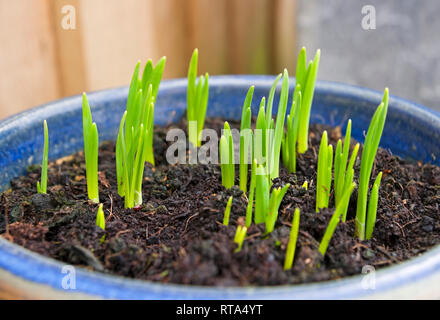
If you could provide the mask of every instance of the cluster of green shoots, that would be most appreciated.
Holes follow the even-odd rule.
[[[278,215],[278,211],[281,203],[287,191],[291,184],[287,184],[283,187],[275,188],[270,193],[270,188],[268,180],[262,172],[265,168],[259,164],[256,171],[256,176],[257,182],[255,194],[256,194],[255,205],[255,211],[254,222],[257,224],[261,223],[265,223],[266,234],[270,233],[273,231]]]
[[[368,205],[368,214],[367,211],[367,197],[372,170],[375,158],[383,131],[386,118],[388,106],[388,90],[386,87],[383,98],[381,103],[375,112],[372,119],[365,139],[361,162],[359,181],[359,185],[356,216],[356,234],[360,240],[370,239],[375,225],[377,210],[378,194],[382,173],[380,172],[375,180]]]
[[[282,139],[283,149],[282,157],[283,163],[288,170],[292,173],[296,172],[296,153],[302,154],[306,152],[308,148],[308,136],[310,115],[320,58],[320,50],[317,51],[313,60],[307,65],[306,58],[306,49],[303,47],[300,52],[297,63],[295,91],[294,91],[290,113],[287,117],[287,129],[285,134]]]
[[[354,169],[353,169],[360,146],[359,143],[356,144],[351,154],[350,159],[347,167],[347,164],[349,153],[351,137],[351,129],[352,123],[350,118],[347,125],[344,143],[342,143],[341,139],[338,140],[336,149],[335,153],[334,172],[334,187],[335,203],[335,207],[338,207],[339,203],[340,203],[344,193],[353,183],[354,173]],[[343,208],[342,221],[345,222],[347,214],[348,206]]]
[[[354,166],[359,148],[359,144],[356,144],[351,154],[351,156],[347,167],[347,163],[350,149],[351,132],[352,122],[350,118],[347,125],[345,137],[343,144],[341,139],[338,140],[336,150],[334,156],[334,189],[335,207],[337,208],[346,190],[350,188],[353,182],[354,174]],[[324,131],[322,136],[319,150],[317,176],[316,203],[316,212],[323,208],[328,208],[330,195],[333,170],[333,146],[328,144],[328,136],[327,131]],[[348,208],[348,203],[346,207],[341,208],[342,212],[342,221],[345,222]]]
[[[269,93],[267,110],[264,96],[261,101],[255,131],[251,131],[251,106],[254,90],[253,86],[249,89],[245,99],[242,111],[240,142],[239,185],[242,192],[247,192],[249,156],[251,160],[251,175],[248,202],[246,213],[245,226],[239,226],[235,239],[238,244],[237,250],[240,251],[246,231],[254,220],[255,224],[265,223],[266,235],[273,231],[277,220],[280,205],[290,185],[272,189],[272,180],[279,176],[279,162],[281,147],[281,142],[284,130],[284,121],[287,105],[289,84],[288,71],[284,70],[281,93],[276,121],[272,120],[272,108],[277,84],[281,78],[281,74],[276,78]],[[232,188],[235,184],[235,156],[233,136],[229,124],[225,121],[223,133],[220,140],[220,155],[222,183],[225,188]],[[255,213],[253,216],[254,202],[255,195]]]
[[[189,67],[188,74],[187,97],[187,112],[188,132],[189,142],[191,142],[194,147],[200,147],[202,139],[202,130],[204,125],[208,102],[209,88],[209,76],[207,72],[205,76],[201,76],[197,82],[198,49],[195,49],[192,56]]]
[[[251,129],[251,110],[250,106],[252,101],[254,87],[251,87],[248,92],[243,106],[240,137],[240,164],[239,168],[240,172],[240,180],[239,184],[242,191],[246,192],[248,180],[248,174],[249,156],[251,156],[251,161],[256,160],[258,165],[258,175],[263,175],[268,181],[269,184],[272,179],[279,177],[279,162],[281,147],[281,143],[284,130],[284,122],[287,105],[289,84],[288,72],[284,69],[283,81],[276,122],[272,119],[272,110],[276,86],[281,76],[281,74],[276,78],[269,93],[267,109],[265,105],[265,97],[262,98],[256,122],[256,128],[254,132]],[[229,124],[225,122],[223,133],[220,142],[220,158],[222,173],[222,183],[226,188],[230,188],[235,185],[235,154],[233,138]]]
[[[155,66],[148,59],[140,78],[140,62],[137,63],[130,84],[126,107],[120,123],[116,147],[116,167],[118,192],[120,196],[124,198],[125,208],[131,208],[142,205],[142,184],[145,161],[154,166],[153,140],[154,112],[155,102],[167,58],[163,57]],[[195,48],[191,61],[188,74],[188,122],[192,124],[196,123],[196,131],[189,130],[190,141],[196,146],[201,146],[201,133],[204,124],[208,99],[208,73],[196,83],[198,52]],[[83,128],[84,148],[88,197],[93,203],[99,203],[98,168],[98,152],[99,142],[97,125],[92,120],[91,109],[85,92],[83,98]],[[44,141],[41,182],[37,182],[37,192],[42,193],[47,193],[48,141],[48,130],[46,121],[44,121]],[[96,225],[105,231],[105,221],[101,203],[97,211]]]
[[[119,196],[124,197],[126,208],[132,208],[142,204],[142,187],[144,164],[148,162],[154,165],[153,141],[154,109],[155,101],[165,65],[165,56],[154,67],[151,59],[145,64],[141,79],[139,76],[140,62],[137,63],[130,85],[126,108],[120,124],[116,148],[116,165],[118,189]],[[86,94],[83,92],[83,105],[82,109],[83,121],[83,127],[84,149],[88,198],[95,203],[99,203],[98,166],[98,153],[99,141],[97,125],[92,120],[91,109]],[[41,182],[37,182],[37,193],[47,193],[48,143],[48,130],[46,121],[44,121],[44,141]],[[96,225],[105,231],[105,221],[101,203],[97,211]]]
[[[155,67],[149,59],[143,71],[142,78],[139,77],[140,66],[140,62],[137,62],[130,86],[127,101],[127,107],[120,124],[116,147],[116,163],[118,187],[119,196],[124,197],[125,208],[131,208],[142,205],[142,190],[143,174],[145,162],[149,162],[154,166],[153,139],[154,113],[155,101],[165,65],[165,57],[162,57]]]
[[[368,213],[367,210],[367,198],[372,169],[382,134],[386,118],[388,103],[388,89],[385,89],[383,99],[381,103],[376,110],[369,126],[364,145],[361,162],[357,203],[355,235],[361,240],[367,239],[371,239],[373,232],[376,220],[378,200],[378,192],[382,175],[382,171],[378,174],[373,184],[368,205]],[[341,140],[338,141],[334,157],[334,186],[335,210],[321,243],[319,250],[324,255],[334,231],[340,220],[346,221],[348,207],[351,195],[356,185],[353,181],[354,177],[354,166],[359,148],[359,143],[354,147],[349,161],[347,166],[347,163],[349,154],[352,122],[349,119],[343,144]],[[333,164],[333,150],[332,145],[328,145],[328,140],[327,133],[325,130],[322,136],[319,150],[317,176],[316,195],[316,212],[323,208],[328,208],[331,187]]]
[[[318,164],[317,172],[316,207],[316,212],[319,212],[319,209],[328,207],[329,197],[332,178],[333,151],[333,147],[327,143],[328,139],[327,135],[327,131],[324,131],[321,140],[319,151]]]
[[[290,172],[296,172],[296,153],[304,153],[308,147],[308,133],[310,114],[320,56],[320,51],[318,50],[313,61],[307,65],[305,48],[299,54],[296,77],[296,85],[293,95],[290,113],[287,117],[287,134],[284,130],[289,92],[289,81],[287,69],[284,71],[276,121],[272,117],[272,112],[276,87],[282,75],[277,76],[270,90],[266,105],[266,97],[261,100],[254,131],[251,130],[251,107],[254,90],[253,85],[248,91],[243,105],[240,128],[239,183],[240,190],[247,193],[249,156],[251,165],[251,176],[248,197],[248,204],[246,212],[245,227],[249,228],[253,219],[255,224],[265,223],[266,235],[272,232],[278,217],[279,207],[290,185],[288,184],[281,188],[273,188],[271,193],[272,180],[279,176],[279,166],[281,150],[283,162]],[[234,143],[229,124],[225,122],[223,134],[220,140],[220,156],[222,183],[225,188],[230,188],[235,185],[235,164]],[[253,217],[254,201],[255,196],[255,213]]]
[[[92,117],[90,108],[87,97],[85,93],[83,93],[83,128],[84,146],[84,150],[86,165],[86,174],[88,195],[89,199],[95,203],[99,203],[98,171],[98,153],[99,141],[98,132],[96,124],[92,122]]]
[[[244,228],[249,228],[253,219],[255,224],[265,223],[266,235],[273,231],[277,219],[279,207],[289,185],[271,190],[273,179],[279,176],[280,147],[282,147],[281,159],[289,172],[296,172],[296,155],[306,152],[308,148],[308,133],[310,113],[320,56],[320,51],[318,50],[313,61],[306,66],[306,55],[304,47],[300,53],[298,60],[295,89],[293,93],[291,110],[287,116],[286,133],[284,133],[284,122],[288,97],[288,75],[285,69],[276,121],[271,118],[275,89],[281,75],[276,78],[270,90],[267,107],[264,96],[261,101],[254,132],[251,128],[251,108],[254,86],[250,88],[246,96],[242,110],[240,140],[239,187],[244,193],[248,192],[248,203]],[[316,212],[328,207],[334,180],[334,190],[335,210],[319,246],[319,250],[324,256],[331,238],[339,222],[346,221],[349,204],[352,193],[357,186],[354,182],[354,167],[360,145],[356,144],[350,154],[350,148],[352,121],[348,120],[344,141],[339,140],[335,150],[328,140],[328,134],[324,130],[319,150],[316,189]],[[372,169],[385,122],[388,102],[388,89],[385,89],[383,100],[375,112],[368,130],[362,155],[359,183],[358,202],[356,220],[356,234],[361,240],[371,238],[375,224],[378,200],[378,194],[382,173],[378,174],[372,188],[367,210],[367,197]],[[220,140],[220,155],[222,183],[225,188],[230,188],[235,185],[234,141],[229,124],[225,122],[223,134]],[[288,271],[292,266],[298,233],[300,212],[297,208],[294,213],[290,237],[284,267]],[[251,159],[251,176],[248,191],[248,164],[249,154]],[[230,207],[226,208],[225,215],[229,224]],[[238,226],[235,241],[242,231],[242,226]],[[309,184],[305,180],[303,186],[306,190]],[[240,241],[238,252],[242,245]],[[255,211],[253,216],[254,203]]]
[[[307,65],[305,48],[299,54],[296,77],[296,85],[293,95],[290,113],[287,117],[287,134],[284,129],[289,93],[289,80],[287,70],[277,76],[269,92],[267,103],[265,96],[261,100],[254,131],[251,130],[251,107],[254,90],[253,85],[248,91],[243,105],[240,129],[239,182],[240,190],[247,193],[249,156],[251,160],[251,174],[245,223],[246,229],[250,226],[253,218],[255,224],[265,223],[266,235],[273,231],[278,215],[280,205],[290,185],[288,184],[281,188],[273,188],[271,193],[272,181],[279,176],[279,166],[281,150],[283,162],[290,172],[296,172],[296,153],[304,153],[308,147],[308,133],[310,114],[320,56],[320,51],[318,50],[313,61]],[[235,185],[235,164],[234,143],[229,124],[225,122],[223,134],[220,140],[220,156],[222,179],[222,183],[225,188],[230,188]],[[272,112],[276,87],[282,75],[283,77],[276,121],[272,118]],[[253,217],[254,201],[255,196],[255,213]]]

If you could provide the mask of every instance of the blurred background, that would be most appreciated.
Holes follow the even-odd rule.
[[[164,78],[186,77],[190,55],[195,47],[199,47],[199,71],[212,74],[277,74],[285,67],[294,75],[297,53],[302,46],[307,46],[309,59],[319,47],[322,51],[318,79],[336,81],[359,85],[382,91],[385,86],[389,86],[391,94],[404,97],[440,111],[440,0],[410,0],[162,0],[0,0],[0,119],[34,106],[73,94],[129,84],[136,61],[151,58],[156,61],[163,55],[167,56]],[[374,28],[371,20],[371,6],[374,10]],[[368,14],[368,29],[362,24]],[[364,11],[366,5],[370,10]]]

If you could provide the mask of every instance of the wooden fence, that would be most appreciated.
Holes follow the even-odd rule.
[[[0,100],[0,119],[39,104],[78,93],[128,84],[136,61],[151,58],[155,60],[164,55],[168,56],[164,78],[185,77],[191,53],[195,46],[199,48],[199,71],[214,74],[274,74],[286,67],[293,73],[296,58],[295,31],[295,0],[51,0],[0,0]]]

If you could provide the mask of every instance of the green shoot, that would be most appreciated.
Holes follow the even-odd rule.
[[[269,149],[270,151],[268,155],[270,160],[269,161],[269,167],[270,169],[269,174],[271,180],[277,178],[279,175],[279,165],[280,159],[281,145],[284,133],[284,124],[287,106],[288,99],[289,83],[289,78],[288,73],[286,68],[284,71],[280,99],[277,113],[274,136],[272,142],[269,135]],[[270,124],[272,108],[273,97],[269,96],[268,106],[266,118],[266,128],[272,129]]]
[[[148,60],[142,75],[142,79],[139,78],[140,62],[137,63],[132,79],[127,100],[127,108],[121,120],[116,148],[116,161],[118,188],[119,195],[125,199],[125,208],[131,208],[142,204],[142,184],[144,167],[145,161],[154,165],[153,142],[154,110],[155,101],[165,64],[165,57],[162,57],[154,68],[151,60]]]
[[[229,220],[230,216],[231,208],[233,198],[234,197],[230,196],[227,202],[227,203],[224,214],[223,225],[228,226],[229,224]]]
[[[333,149],[332,145],[328,145],[328,138],[327,131],[324,131],[321,140],[318,159],[318,172],[317,176],[316,197],[316,212],[319,212],[319,209],[328,207],[329,198],[331,185],[332,173]]]
[[[195,49],[192,56],[189,67],[188,72],[187,101],[187,109],[188,131],[189,140],[193,145],[195,147],[201,147],[202,130],[204,125],[208,101],[209,91],[209,84],[208,82],[209,76],[207,72],[204,76],[200,76],[198,83],[197,81],[198,49]]]
[[[281,78],[282,74],[278,74],[272,85],[272,86],[269,92],[266,116],[266,123],[265,127],[268,129],[273,128],[272,123],[271,125],[272,119],[272,114],[273,104],[275,93],[276,88],[278,83]]]
[[[348,159],[350,143],[352,122],[351,119],[348,122],[342,151],[342,142],[340,138],[338,141],[337,146],[335,154],[335,162],[334,173],[335,177],[334,181],[335,197],[335,206],[338,205],[343,193],[344,181],[345,183],[346,168]]]
[[[225,122],[224,127],[223,134],[220,140],[220,157],[221,165],[222,185],[228,189],[235,185],[235,168],[234,157],[235,155],[234,150],[234,146],[233,137],[228,122]]]
[[[308,181],[307,180],[303,183],[302,188],[304,188],[307,192],[308,188]]]
[[[335,207],[338,207],[345,190],[351,186],[353,182],[354,171],[353,169],[354,163],[356,159],[359,148],[359,144],[357,144],[353,150],[347,168],[347,164],[349,153],[351,134],[352,122],[350,118],[347,125],[344,141],[343,144],[340,138],[338,141],[334,158],[335,163],[334,168],[334,180],[335,202]],[[348,208],[347,206],[343,212],[342,217],[342,221],[345,222]]]
[[[365,240],[365,234],[366,228],[365,224],[367,219],[366,215],[367,211],[367,199],[370,179],[374,161],[380,141],[386,118],[388,106],[388,88],[385,88],[383,99],[375,112],[372,119],[365,139],[363,152],[362,153],[357,204],[355,232],[356,236],[361,240]],[[369,214],[375,214],[375,212],[369,210]]]
[[[265,223],[266,227],[266,234],[267,234],[273,231],[276,220],[278,216],[278,211],[282,200],[290,185],[288,184],[281,188],[276,188],[270,193],[269,181],[267,177],[265,169],[263,165],[257,165],[256,160],[254,160],[255,166],[256,187],[255,188],[255,212],[254,221],[256,224]],[[248,205],[248,210],[250,210]]]
[[[247,227],[239,225],[237,228],[237,230],[234,239],[234,244],[235,242],[238,246],[235,250],[234,252],[236,253],[241,251],[244,240],[246,236],[247,231]]]
[[[278,82],[281,77],[281,74],[277,76],[270,90],[267,107],[267,112],[265,112],[265,98],[263,97],[261,101],[256,123],[256,130],[254,134],[254,156],[259,164],[264,165],[265,174],[267,179],[270,180],[279,176],[279,162],[281,151],[281,147],[284,134],[284,123],[287,106],[289,84],[288,73],[286,69],[284,71],[280,98],[275,125],[272,116],[272,111],[275,92]]]
[[[84,150],[86,165],[86,171],[87,185],[88,195],[89,199],[95,203],[99,203],[98,173],[98,151],[99,143],[98,132],[97,128],[96,123],[92,122],[92,117],[90,108],[87,97],[85,93],[83,93],[83,126],[84,146]]]
[[[267,212],[269,208],[269,202],[270,198],[269,195],[270,189],[268,180],[265,174],[265,169],[263,165],[257,165],[256,172],[256,187],[255,196],[256,194],[255,201],[255,213],[254,220],[255,224],[265,223],[266,219]]]
[[[264,174],[269,181],[270,177],[268,173],[269,167],[269,155],[272,151],[272,147],[273,134],[272,136],[274,126],[272,116],[271,118],[274,97],[276,88],[278,82],[281,77],[281,74],[279,74],[274,81],[270,90],[267,108],[267,115],[266,117],[265,107],[266,99],[264,96],[261,101],[257,118],[256,123],[256,128],[253,139],[254,145],[253,154],[253,158],[255,158],[259,164],[263,165],[262,171],[258,174]]]
[[[297,83],[294,91],[290,113],[287,117],[287,128],[286,139],[283,151],[285,154],[283,161],[286,168],[292,173],[296,172],[296,151],[299,125],[300,117],[299,115],[301,103],[301,87],[299,83]]]
[[[41,181],[41,185],[40,182],[37,182],[37,192],[39,193],[46,194],[47,190],[47,178],[48,158],[48,129],[46,120],[44,120],[44,139],[43,156],[42,160]]]
[[[290,185],[291,184],[286,184],[283,188],[279,188],[273,189],[270,197],[269,204],[269,209],[265,219],[265,229],[266,227],[265,233],[267,234],[271,233],[274,229],[276,221],[278,217],[278,211],[281,203]]]
[[[283,152],[283,162],[286,168],[292,173],[296,172],[296,153],[303,153],[307,151],[308,145],[308,133],[311,109],[313,98],[316,79],[320,57],[320,50],[317,51],[314,59],[306,68],[306,51],[303,47],[298,57],[296,75],[296,83],[290,113],[287,117],[287,129]]]
[[[289,154],[287,149],[288,143],[288,138],[287,134],[283,134],[283,136],[281,146],[281,150],[282,162],[287,169],[289,165]],[[289,121],[289,114],[288,116],[287,121]]]
[[[240,132],[240,153],[239,176],[239,183],[240,189],[245,193],[247,190],[248,170],[248,166],[249,148],[251,145],[248,138],[247,133],[251,133],[251,104],[254,91],[254,86],[251,86],[248,92],[244,103],[242,112]]]
[[[96,219],[96,226],[97,226],[103,230],[105,231],[105,218],[103,210],[103,204],[100,204],[98,208]],[[101,245],[105,240],[105,234],[101,237],[100,242]]]
[[[305,153],[308,148],[308,132],[309,128],[310,114],[313,98],[320,58],[320,50],[318,49],[315,55],[314,60],[310,62],[306,69],[306,51],[303,47],[299,54],[296,75],[296,83],[299,84],[302,92],[301,106],[299,112],[299,123],[297,143],[298,143],[297,148],[298,153]]]
[[[254,157],[257,161],[257,163],[261,164],[265,164],[266,162],[265,158],[267,153],[269,152],[266,141],[266,132],[267,134],[266,126],[265,103],[265,97],[263,97],[261,101],[257,118],[256,123],[256,129],[254,133]]]
[[[343,192],[352,185],[354,176],[354,168],[353,170],[354,165],[360,145],[357,143],[354,148],[352,152],[348,166],[345,175],[344,183]],[[346,220],[347,213],[348,207],[348,203],[347,205],[343,211],[342,220],[344,223]],[[340,200],[336,206],[339,204]]]
[[[249,195],[248,199],[248,203],[246,213],[245,225],[248,229],[249,228],[252,222],[253,205],[254,201],[254,196],[256,185],[256,173],[257,163],[255,159],[254,159],[252,164],[251,167],[251,177]]]
[[[284,266],[284,270],[289,270],[292,268],[295,252],[299,229],[300,216],[300,212],[299,208],[296,208],[294,212],[290,234],[286,253]]]
[[[367,223],[366,226],[366,238],[367,240],[371,239],[373,232],[376,220],[377,211],[378,199],[378,193],[381,180],[382,176],[382,172],[380,172],[377,177],[373,185],[368,205]]]
[[[321,242],[319,248],[320,253],[324,256],[327,250],[330,241],[338,224],[339,224],[340,218],[343,213],[343,211],[348,204],[352,193],[357,184],[353,183],[350,187],[346,189],[342,198],[339,204],[336,208],[331,218],[323,237]]]
[[[154,166],[153,140],[154,112],[154,105],[165,65],[167,59],[163,56],[154,67],[152,61],[148,60],[144,68],[141,80],[139,77],[140,65],[140,60],[136,66],[132,77],[127,100],[127,114],[125,128],[125,134],[127,151],[131,157],[136,151],[140,133],[140,124],[143,124],[145,129],[152,133],[147,136],[147,146],[148,152],[146,156],[146,161],[150,163]]]
[[[125,208],[132,208],[142,204],[142,184],[144,164],[148,150],[146,140],[147,140],[148,130],[143,128],[143,124],[140,125],[141,135],[140,133],[136,151],[132,158],[128,154],[123,130],[127,114],[126,110],[120,124],[119,133],[117,143],[116,159],[118,171],[121,173],[121,185],[120,194],[124,195]]]
[[[105,219],[103,209],[103,204],[100,204],[98,208],[96,219],[96,226],[100,227],[103,230],[105,230]]]

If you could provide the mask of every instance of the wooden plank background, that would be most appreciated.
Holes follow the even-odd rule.
[[[214,74],[276,74],[286,66],[293,75],[296,58],[295,27],[295,0],[99,0],[0,0],[0,42],[2,46],[0,53],[0,119],[45,102],[78,93],[128,84],[136,61],[151,58],[155,61],[163,55],[168,56],[164,76],[170,78],[186,76],[188,63],[193,49],[199,47],[199,71]],[[76,14],[76,30],[63,30],[61,22],[65,15],[61,10],[66,5],[74,6]]]

